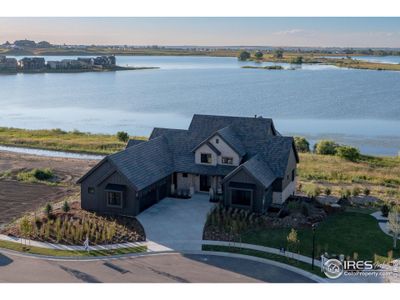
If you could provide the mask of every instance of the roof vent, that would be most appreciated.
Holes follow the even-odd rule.
[[[260,116],[257,117],[261,119],[263,118],[261,114]]]

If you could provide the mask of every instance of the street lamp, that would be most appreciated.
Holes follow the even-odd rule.
[[[314,270],[314,266],[315,250],[315,235],[318,224],[319,223],[316,223],[312,224],[312,230],[313,234],[312,239],[312,270]]]

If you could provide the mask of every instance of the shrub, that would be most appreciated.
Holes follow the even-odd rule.
[[[340,193],[340,197],[343,199],[348,199],[351,195],[351,191],[348,189],[341,189]]]
[[[312,184],[313,185],[309,185],[305,186],[304,191],[308,197],[313,198],[315,198],[321,194],[321,190],[320,187]]]
[[[388,205],[386,204],[384,204],[383,206],[382,204],[381,211],[383,217],[388,217],[389,211],[390,213],[390,209]]]
[[[251,56],[251,54],[250,53],[246,51],[242,51],[239,55],[238,59],[242,61],[244,61],[248,60]]]
[[[48,217],[50,218],[52,214],[53,210],[53,208],[51,204],[52,203],[47,203],[44,210],[47,216]]]
[[[326,196],[327,196],[331,195],[331,189],[329,187],[325,187],[324,192]]]
[[[66,213],[70,211],[70,207],[68,202],[66,201],[65,200],[62,206],[62,211]]]
[[[261,59],[263,57],[263,53],[261,51],[257,51],[254,55],[256,58],[257,59]]]
[[[359,195],[361,191],[359,187],[353,187],[352,191],[352,195],[355,197],[359,196]]]
[[[338,147],[338,143],[337,145],[334,141],[328,140],[321,140],[314,145],[314,150],[316,154],[327,155],[335,155]]]
[[[354,147],[343,145],[345,146],[340,146],[336,148],[336,155],[344,159],[355,162],[356,160],[357,162],[360,158],[360,153],[358,149]]]
[[[120,131],[118,132],[117,133],[117,137],[119,141],[123,142],[127,142],[129,140],[129,136],[127,132]]]
[[[366,186],[363,190],[363,192],[365,196],[369,196],[370,194],[370,189],[367,187]]]
[[[298,152],[304,152],[302,153],[310,152],[310,145],[308,141],[303,137],[294,137],[295,146]]]
[[[300,242],[298,238],[297,231],[293,228],[292,228],[287,237],[287,243],[289,251],[291,251],[295,253],[298,251],[299,246]]]
[[[302,64],[303,62],[303,57],[301,56],[297,56],[297,57],[292,59],[291,62],[291,64]]]
[[[53,178],[54,174],[52,170],[47,168],[45,169],[32,169],[31,171],[23,172],[19,172],[17,175],[17,180],[22,181],[34,182],[37,181],[47,181]]]

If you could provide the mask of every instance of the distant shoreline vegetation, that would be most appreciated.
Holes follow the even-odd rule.
[[[256,69],[273,70],[285,70],[282,66],[278,65],[274,65],[276,66],[243,66],[240,68],[249,69]],[[296,70],[293,68],[288,68],[290,69],[286,69],[289,70]]]

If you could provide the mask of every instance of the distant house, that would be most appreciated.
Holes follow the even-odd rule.
[[[0,56],[0,71],[3,72],[11,72],[13,73],[17,71],[17,60],[14,58],[8,58],[5,56]]]
[[[36,57],[30,58],[26,57],[20,60],[19,61],[19,65],[21,69],[28,71],[39,71],[45,69],[46,65],[45,64],[45,59],[41,57]]]
[[[271,206],[281,206],[289,196],[295,193],[296,181],[296,165],[299,160],[292,137],[283,137],[277,132],[271,119],[259,117],[237,117],[202,115],[194,115],[188,130],[161,128],[154,128],[147,142],[131,140],[125,150],[106,157],[78,181],[81,185],[81,202],[82,208],[95,212],[127,215],[134,216],[167,196],[198,193],[209,193],[211,197],[218,197],[227,206],[243,208],[262,214]]]

